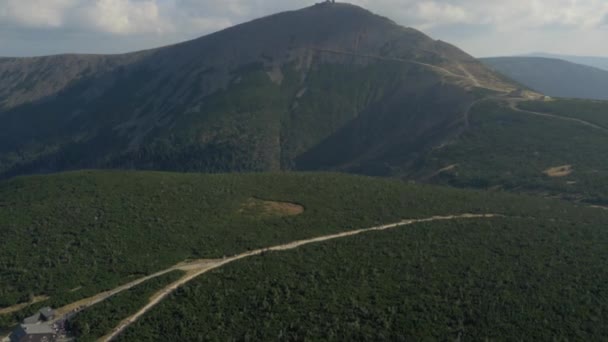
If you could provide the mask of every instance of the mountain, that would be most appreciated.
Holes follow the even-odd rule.
[[[562,60],[536,57],[500,57],[480,59],[482,62],[491,68],[526,86],[549,96],[556,97],[608,100],[608,71]]]
[[[72,55],[0,59],[0,341],[19,322],[47,306],[55,307],[58,320],[74,340],[162,341],[221,340],[601,340],[607,335],[608,305],[608,248],[608,101],[547,97],[512,76],[500,74],[457,48],[352,5],[327,3],[269,16],[181,44],[121,55]],[[390,176],[386,178],[347,174],[343,172]],[[84,168],[114,169],[56,172]],[[294,170],[339,172],[281,172]]]
[[[541,53],[533,53],[524,57],[539,57],[557,59],[568,61],[573,63],[585,65],[601,69],[608,71],[608,57],[588,56],[564,55],[559,54]]]
[[[0,59],[0,177],[86,168],[127,168],[209,172],[329,169],[386,175],[407,167],[423,153],[461,133],[465,126],[465,114],[473,102],[490,93],[514,91],[518,87],[457,48],[352,5],[324,3],[259,19],[191,41],[167,47],[122,55],[75,55]]]
[[[352,5],[342,4],[323,4],[262,18],[192,41],[153,50],[113,56],[59,56],[2,60],[0,68],[3,109],[0,113],[0,177],[86,168],[104,168],[210,172],[302,170],[334,171],[396,177],[411,181],[495,190],[500,189],[558,197],[600,205],[608,205],[608,166],[604,157],[608,152],[608,102],[548,99],[489,68],[457,48]]]

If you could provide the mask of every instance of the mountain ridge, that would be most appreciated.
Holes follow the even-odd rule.
[[[559,59],[571,62],[573,63],[585,65],[601,69],[608,71],[608,57],[594,56],[584,56],[574,55],[558,54],[548,53],[536,52],[521,56],[523,57],[541,57]]]
[[[608,100],[608,71],[593,67],[553,58],[535,57],[498,57],[480,59],[483,63],[514,80],[547,95],[556,97],[590,99],[599,100]]]

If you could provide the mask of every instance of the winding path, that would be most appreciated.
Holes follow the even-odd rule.
[[[538,112],[527,110],[522,109],[518,107],[518,104],[524,100],[515,98],[507,101],[509,105],[510,109],[519,112],[528,114],[556,119],[573,122],[580,124],[608,133],[608,129],[604,127],[598,125],[584,120],[570,117],[557,115],[553,114]]]
[[[468,78],[461,75],[456,74],[449,70],[442,67],[413,60],[409,59],[405,59],[393,57],[388,57],[376,55],[347,51],[325,48],[316,47],[311,50],[315,51],[336,54],[368,58],[372,59],[405,63],[413,64],[425,67],[431,69],[448,76],[459,78]]]
[[[525,101],[529,101],[529,99],[516,97],[514,98],[510,98],[503,95],[501,96],[493,96],[480,99],[471,103],[465,112],[464,116],[465,128],[470,127],[470,113],[476,105],[482,102],[492,100],[502,101],[506,102],[511,110],[522,113],[537,116],[565,121],[573,122],[608,133],[608,128],[577,118],[563,116],[547,113],[532,111],[519,108],[518,103]]]
[[[303,240],[296,241],[281,245],[246,252],[229,258],[212,260],[207,260],[200,264],[200,268],[190,266],[189,272],[183,277],[159,291],[151,297],[149,303],[136,312],[136,313],[125,319],[107,335],[99,339],[99,341],[111,341],[133,323],[177,289],[199,276],[210,271],[221,267],[232,262],[271,251],[282,251],[294,249],[304,245],[352,236],[373,231],[381,231],[414,224],[417,223],[463,219],[474,219],[498,217],[501,215],[491,214],[463,214],[461,215],[438,216],[422,219],[415,219],[405,220],[395,223],[339,233]],[[171,270],[176,269],[187,270],[183,267],[176,266],[163,272],[163,274]]]
[[[418,65],[432,70],[444,76],[456,78],[465,81],[470,86],[487,89],[501,93],[507,93],[516,89],[507,89],[503,87],[494,87],[488,84],[484,84],[467,69],[466,67],[459,63],[455,66],[463,73],[459,74],[454,72],[446,68],[439,66],[414,60],[395,57],[389,57],[377,55],[361,53],[352,51],[348,51],[319,47],[311,47],[312,51],[359,57],[379,60],[397,62]]]

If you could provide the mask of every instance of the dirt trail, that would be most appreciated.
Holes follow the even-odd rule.
[[[504,96],[493,96],[485,98],[475,101],[469,106],[465,112],[464,119],[465,123],[465,127],[468,128],[470,124],[470,113],[473,107],[478,104],[485,101],[491,100],[495,100],[504,101],[508,104],[509,108],[515,111],[532,115],[561,120],[566,121],[574,122],[580,124],[608,133],[608,128],[603,127],[593,123],[580,119],[539,112],[531,111],[519,108],[518,105],[521,102],[527,101],[530,99],[518,97],[512,98]]]
[[[449,70],[442,67],[437,66],[413,60],[408,59],[404,59],[393,57],[387,57],[383,56],[366,54],[354,52],[338,50],[331,49],[325,48],[312,48],[312,50],[322,52],[360,57],[389,61],[413,64],[423,66],[439,72],[445,75],[457,78],[468,78],[461,75],[456,74]]]
[[[579,119],[575,118],[562,116],[546,113],[531,111],[522,109],[518,107],[518,104],[525,100],[515,98],[517,99],[510,99],[507,101],[511,109],[515,111],[529,114],[539,116],[545,117],[567,121],[574,122],[596,129],[603,131],[608,133],[608,129],[593,123]]]
[[[76,310],[81,310],[96,304],[105,300],[121,292],[125,291],[142,283],[148,280],[158,277],[174,270],[174,268],[170,268],[150,275],[120,286],[114,289],[103,292],[91,297],[85,298],[67,305],[56,310],[57,316],[55,321],[63,319],[65,315],[67,315]]]
[[[99,339],[99,341],[110,341],[121,333],[129,326],[133,323],[177,289],[197,277],[203,274],[232,262],[271,251],[282,251],[294,249],[304,245],[326,241],[360,234],[373,231],[380,231],[410,225],[417,223],[462,219],[471,219],[499,217],[501,215],[489,214],[461,214],[463,215],[440,216],[436,216],[424,219],[418,219],[406,220],[395,223],[368,228],[350,231],[298,241],[272,247],[255,250],[243,253],[229,258],[213,260],[206,260],[199,269],[195,269],[190,268],[190,272],[180,279],[164,288],[152,296],[148,304],[143,307],[134,314],[124,320],[107,335]]]
[[[472,109],[477,105],[482,102],[493,99],[493,97],[489,97],[487,98],[483,98],[472,102],[466,109],[464,113],[464,119],[465,129],[468,129],[470,126],[470,118]]]
[[[103,292],[91,297],[85,298],[67,305],[56,310],[57,316],[54,321],[64,319],[76,310],[81,311],[81,310],[103,301],[115,295],[130,289],[144,282],[163,275],[173,271],[179,270],[187,272],[190,272],[198,270],[213,262],[213,260],[200,259],[195,261],[180,263],[169,268],[141,278],[120,286],[114,289]]]
[[[466,81],[466,83],[474,87],[483,88],[502,93],[506,93],[514,89],[507,89],[498,87],[494,87],[487,84],[483,84],[468,70],[461,64],[456,65],[464,75],[458,74],[443,67],[418,61],[415,60],[367,54],[349,51],[338,50],[326,48],[312,47],[313,51],[337,54],[381,60],[413,64],[425,67],[433,70],[444,76],[452,77]]]
[[[482,85],[476,77],[472,74],[471,74],[469,70],[465,68],[462,64],[458,64],[458,67],[466,76],[476,87],[483,87]]]
[[[49,299],[49,297],[47,296],[35,296],[30,302],[18,304],[8,307],[1,309],[0,310],[0,315],[4,315],[20,311],[26,307],[33,304]]]

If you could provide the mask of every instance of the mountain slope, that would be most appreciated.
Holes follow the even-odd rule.
[[[0,176],[81,168],[126,168],[209,171],[245,171],[331,168],[385,174],[415,159],[415,153],[393,154],[405,146],[416,152],[426,150],[463,130],[465,109],[482,93],[474,89],[510,92],[517,88],[462,51],[448,44],[434,40],[415,30],[401,27],[389,20],[349,4],[321,4],[297,11],[287,12],[256,20],[192,41],[159,49],[117,56],[63,56],[0,60]],[[340,161],[326,161],[325,143],[337,140],[343,144],[342,137],[347,137],[348,146],[331,148],[337,153],[349,148]],[[409,148],[415,139],[417,148]]]
[[[596,68],[556,59],[529,57],[500,57],[482,59],[482,62],[497,71],[518,82],[547,95],[555,97],[608,100],[608,71]]]
[[[456,186],[535,193],[543,196],[560,197],[574,201],[581,201],[604,206],[608,205],[608,163],[605,156],[608,152],[608,102],[602,101],[554,99],[549,101],[524,101],[514,98],[495,98],[479,102],[470,111],[469,128],[465,133],[420,158],[405,176],[425,181]]]

